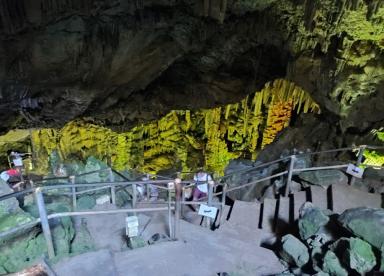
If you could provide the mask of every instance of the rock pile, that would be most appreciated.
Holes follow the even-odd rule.
[[[384,209],[377,209],[361,207],[347,210],[339,216],[333,214],[328,210],[321,210],[308,202],[303,205],[300,214],[300,218],[298,222],[299,232],[299,238],[289,234],[282,237],[279,251],[279,255],[291,274],[296,275],[328,275],[332,276],[349,275],[366,275],[367,273],[384,272]]]

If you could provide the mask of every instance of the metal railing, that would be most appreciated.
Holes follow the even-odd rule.
[[[194,181],[183,181],[179,178],[171,180],[127,181],[128,180],[124,175],[109,168],[76,176],[71,176],[67,178],[62,177],[54,179],[68,179],[68,184],[61,184],[36,187],[6,195],[0,197],[0,201],[29,194],[34,193],[39,212],[39,218],[24,224],[0,233],[0,239],[34,227],[39,224],[41,224],[45,239],[47,244],[48,254],[51,259],[55,256],[49,222],[50,219],[62,217],[123,213],[131,213],[168,211],[168,220],[169,234],[170,238],[174,240],[178,238],[180,229],[179,224],[182,217],[182,205],[197,205],[206,204],[209,206],[219,206],[220,211],[218,219],[220,225],[223,218],[223,210],[227,193],[255,185],[260,182],[287,175],[284,195],[286,196],[292,192],[291,189],[292,176],[296,173],[307,171],[314,171],[328,169],[333,169],[346,168],[348,164],[325,166],[320,166],[305,168],[295,168],[295,162],[297,158],[306,155],[314,155],[352,150],[359,150],[356,165],[360,165],[365,149],[384,149],[384,147],[379,147],[363,145],[362,146],[324,151],[290,155],[276,160],[234,172],[216,180],[216,183],[208,183],[208,195],[196,201],[185,201],[185,190],[189,188],[195,188],[196,184]],[[120,186],[124,188],[129,186],[132,190],[132,208],[127,208],[112,210],[101,210],[77,211],[77,196],[82,194],[99,191],[105,189],[110,189],[111,198],[112,204],[116,204],[116,187]],[[137,204],[137,185],[154,185],[166,191],[167,193],[166,207],[136,208]],[[60,189],[68,189],[72,192],[61,192],[60,195],[72,196],[72,212],[53,213],[48,215],[44,200],[44,193]],[[266,176],[260,178],[235,187],[229,187],[228,178],[236,174],[245,174],[254,172],[284,161],[285,165],[289,164],[287,169],[281,172]],[[109,175],[109,182],[93,183],[76,183],[76,178],[87,174],[98,173],[102,171],[108,171]],[[213,196],[221,196],[221,202],[213,202]],[[222,185],[222,191],[214,193],[214,189]],[[115,181],[115,175],[120,177],[125,181]],[[89,189],[78,191],[77,188],[89,188]],[[211,225],[212,221],[208,219],[206,224]],[[175,200],[171,200],[173,192]],[[174,212],[173,221],[172,218],[172,212]]]

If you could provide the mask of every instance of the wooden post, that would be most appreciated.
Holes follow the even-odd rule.
[[[174,187],[174,183],[168,183],[167,188],[168,188],[167,191],[168,200],[167,198],[168,208],[168,221],[169,233],[169,237],[172,239],[174,239],[174,234],[173,230],[174,230],[172,226],[172,221],[171,200],[171,189],[175,188]]]
[[[221,208],[220,212],[219,223],[220,226],[222,224],[223,214],[223,213],[225,209],[226,195],[227,187],[227,183],[225,183],[223,187],[222,196]]]
[[[210,208],[212,206],[213,198],[213,194],[214,182],[212,181],[208,181],[208,203],[207,203]],[[212,223],[212,219],[208,217],[206,217],[206,225],[209,229],[210,228]]]
[[[181,180],[180,178],[176,178],[175,181],[175,210],[174,229],[174,240],[176,240],[180,238],[180,228],[181,208],[181,197],[182,191]]]
[[[111,200],[113,205],[116,205],[116,188],[113,184],[111,187]],[[112,184],[114,181],[114,177],[112,168],[109,168],[109,180]]]
[[[77,200],[76,191],[76,187],[72,187],[71,189],[72,195],[72,207],[73,211],[75,211],[77,207]],[[70,184],[75,184],[75,176],[69,176],[69,180]]]
[[[290,158],[290,165],[289,167],[287,181],[285,193],[285,197],[287,197],[291,192],[291,188],[292,176],[294,167],[295,159],[296,159],[295,155],[292,155]]]
[[[44,236],[46,241],[48,253],[49,258],[51,259],[55,257],[54,247],[53,246],[52,237],[47,216],[45,205],[42,193],[42,189],[40,187],[35,190],[35,195],[38,207],[39,214],[42,227]]]
[[[136,208],[137,202],[137,186],[134,182],[132,185],[132,208]]]

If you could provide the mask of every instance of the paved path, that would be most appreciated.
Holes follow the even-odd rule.
[[[64,259],[54,266],[54,270],[60,275],[86,276],[90,275],[147,276],[155,275],[160,276],[193,276],[216,275],[220,272],[227,272],[242,273],[239,275],[267,275],[281,272],[285,269],[272,251],[259,246],[259,237],[261,230],[254,230],[249,227],[245,227],[241,230],[232,227],[241,227],[238,223],[233,226],[229,223],[221,231],[211,231],[207,229],[182,220],[180,226],[180,239],[176,241],[168,241],[133,250],[126,249],[121,252],[112,252],[106,249]],[[156,230],[160,217],[153,219],[155,225],[148,224],[148,229]]]

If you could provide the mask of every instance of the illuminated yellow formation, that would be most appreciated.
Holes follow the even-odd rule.
[[[138,126],[125,133],[117,133],[103,127],[79,121],[70,122],[60,130],[46,129],[33,131],[32,137],[41,167],[47,169],[48,155],[56,148],[63,159],[69,159],[73,157],[84,159],[92,155],[106,162],[111,162],[114,167],[119,170],[136,168],[143,171],[155,173],[159,171],[176,167],[179,171],[190,171],[201,165],[218,175],[222,175],[225,167],[231,159],[240,157],[256,159],[257,150],[272,142],[280,131],[289,124],[293,112],[319,112],[319,107],[310,97],[307,93],[292,83],[285,80],[277,80],[267,84],[264,89],[247,97],[241,102],[211,109],[206,109],[194,111],[172,111],[157,121]]]

